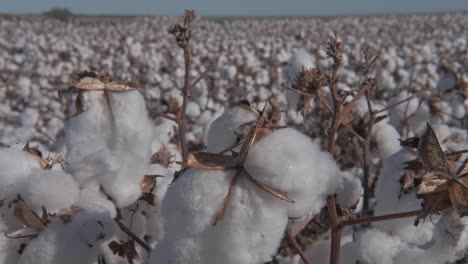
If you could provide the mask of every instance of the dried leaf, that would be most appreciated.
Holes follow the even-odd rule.
[[[449,189],[447,184],[449,180],[446,178],[444,174],[440,174],[431,172],[427,172],[427,173],[423,175],[423,179],[420,185],[418,186],[417,191],[417,195],[423,195],[433,193],[445,192]]]
[[[195,153],[189,153],[187,160],[187,166],[192,168],[212,170],[217,170],[234,169],[238,167],[238,161],[236,157],[210,153],[204,152],[197,152]]]
[[[140,183],[140,186],[142,194],[139,199],[145,201],[149,204],[154,206],[155,204],[155,197],[153,193],[153,191],[155,188],[157,183],[156,178],[160,175],[145,175],[143,179]]]
[[[449,191],[450,199],[453,205],[454,206],[461,217],[466,216],[468,216],[468,189],[464,184],[464,183],[454,180],[455,181],[450,181],[449,186]]]
[[[130,86],[128,83],[112,81],[110,82],[104,81],[97,78],[89,77],[82,77],[78,82],[73,85],[76,89],[82,90],[95,91],[105,91],[120,92],[124,92],[134,90],[136,90],[136,88]]]
[[[167,168],[171,164],[171,160],[173,157],[173,156],[167,147],[163,146],[160,150],[152,155],[151,160],[151,164],[159,164]]]
[[[108,246],[114,254],[123,258],[126,257],[128,262],[128,263],[133,264],[136,259],[136,261],[140,260],[140,257],[138,253],[135,248],[135,244],[134,240],[130,240],[128,241],[123,243],[119,243],[115,241],[109,242]]]
[[[446,157],[440,145],[435,133],[429,124],[427,124],[427,128],[425,132],[421,137],[418,146],[418,154],[421,159],[424,166],[425,170],[441,175],[445,175],[448,177],[450,173]]]
[[[417,217],[415,221],[415,226],[417,226],[419,222],[420,219],[425,219],[427,216],[438,213],[443,210],[450,208],[452,205],[448,192],[443,192],[439,193],[426,195],[423,196],[423,201],[421,211]]]
[[[81,210],[79,207],[75,206],[69,206],[71,207],[64,208],[59,210],[57,214],[63,222],[64,223],[66,224],[71,222],[73,216],[75,216]]]
[[[33,229],[37,231],[41,231],[45,228],[45,224],[41,219],[24,201],[21,197],[18,197],[18,199],[15,204],[14,211],[13,209],[13,214],[18,221],[24,226]]]
[[[404,139],[399,139],[400,143],[400,146],[404,147],[417,148],[418,148],[420,138],[418,137],[413,137],[402,140]]]

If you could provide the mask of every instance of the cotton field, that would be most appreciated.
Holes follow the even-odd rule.
[[[333,263],[365,264],[468,263],[468,13],[456,13],[433,15],[301,18],[221,18],[199,17],[187,10],[182,17],[75,17],[65,20],[44,16],[0,16],[0,263],[159,263]]]

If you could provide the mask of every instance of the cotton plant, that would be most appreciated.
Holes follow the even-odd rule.
[[[0,258],[8,262],[29,263],[62,263],[72,256],[74,263],[92,263],[100,259],[113,263],[139,262],[146,259],[146,253],[127,237],[129,232],[138,237],[144,237],[153,244],[162,238],[164,232],[161,226],[160,205],[175,171],[181,167],[173,162],[178,158],[173,148],[165,146],[158,138],[158,131],[148,116],[145,103],[140,93],[125,83],[109,82],[103,78],[99,79],[92,73],[87,72],[75,84],[78,94],[75,106],[76,110],[67,124],[65,139],[66,154],[43,158],[41,151],[26,144],[0,145],[0,164],[7,169],[2,172],[2,200],[0,226],[7,239],[0,240]],[[123,226],[129,226],[127,232],[119,231]],[[68,245],[62,241],[71,241]]]
[[[155,263],[165,262],[184,263],[213,263],[221,261],[229,263],[261,263],[272,259],[288,224],[288,217],[300,218],[310,214],[317,214],[324,205],[327,195],[335,192],[342,182],[341,172],[329,155],[321,151],[319,147],[304,135],[292,128],[273,130],[262,127],[262,117],[257,117],[255,123],[243,137],[240,149],[232,155],[201,152],[191,154],[187,162],[188,169],[173,182],[163,202],[162,212],[166,234],[165,238],[152,251],[150,262]],[[232,126],[242,126],[231,110],[226,112],[215,121],[209,131],[227,134],[222,145],[228,147],[235,136]]]

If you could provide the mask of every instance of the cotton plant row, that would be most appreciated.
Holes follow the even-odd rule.
[[[192,94],[193,100],[188,111],[190,126],[195,127],[188,134],[191,144],[199,145],[203,143],[203,127],[197,124],[224,111],[226,102],[247,99],[253,103],[264,102],[272,91],[283,104],[287,101],[283,87],[288,81],[286,65],[296,50],[303,49],[310,54],[312,62],[324,68],[330,64],[324,51],[324,44],[330,31],[339,31],[348,52],[344,54],[340,85],[344,89],[351,89],[360,82],[356,69],[360,67],[362,51],[369,46],[380,50],[380,66],[377,73],[381,83],[379,87],[382,100],[399,100],[398,96],[405,96],[401,90],[421,90],[426,87],[438,89],[445,92],[444,96],[449,97],[452,88],[466,81],[465,64],[462,57],[467,45],[465,35],[467,22],[465,14],[449,14],[436,16],[380,17],[356,18],[352,17],[328,19],[314,18],[300,19],[238,20],[219,21],[203,17],[194,29],[193,58],[190,74],[191,80],[209,68],[209,74],[198,83]],[[182,98],[172,87],[181,87],[184,74],[182,50],[169,48],[173,45],[166,31],[175,18],[167,17],[147,17],[97,22],[84,19],[73,20],[66,23],[40,17],[1,17],[0,58],[1,77],[0,86],[0,115],[5,121],[1,123],[0,136],[3,142],[34,140],[48,148],[59,150],[62,146],[60,142],[53,145],[56,137],[63,137],[64,122],[72,112],[66,105],[67,98],[60,97],[56,92],[67,87],[70,82],[72,74],[81,69],[95,68],[119,79],[131,78],[142,86],[149,107],[158,111],[172,113],[181,106]],[[442,100],[433,99],[432,104],[444,114],[440,117],[446,122],[457,122],[454,118],[462,119],[465,110],[461,108],[453,109]],[[300,123],[302,116],[289,111],[287,116],[292,122]],[[424,106],[421,111],[428,112]]]

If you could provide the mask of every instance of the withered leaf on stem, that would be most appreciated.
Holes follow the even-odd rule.
[[[156,179],[158,175],[145,175],[143,179],[140,183],[140,187],[142,194],[139,199],[145,201],[149,204],[154,206],[155,204],[155,197],[153,193],[153,191],[155,188],[157,183]]]
[[[422,209],[416,220],[415,224],[417,224],[419,219],[423,219],[429,215],[454,206],[460,216],[468,216],[468,177],[464,177],[465,171],[468,171],[467,166],[468,158],[456,172],[451,167],[442,149],[435,133],[429,124],[427,124],[427,129],[420,139],[418,147],[418,155],[422,162],[426,172],[423,176],[421,184],[417,188],[417,196],[423,199]]]
[[[140,260],[140,257],[138,253],[135,248],[135,244],[134,240],[131,240],[131,239],[126,242],[120,243],[116,241],[113,241],[108,244],[108,248],[109,247],[113,253],[113,254],[123,258],[127,258],[128,263],[133,264],[135,259],[136,261]]]
[[[24,201],[21,197],[18,197],[17,201],[15,202],[15,206],[13,212],[14,217],[15,216],[16,220],[20,222],[23,226],[39,231],[43,230],[45,228],[45,224],[42,220]]]

